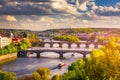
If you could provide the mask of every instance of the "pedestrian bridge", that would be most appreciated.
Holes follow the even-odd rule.
[[[18,50],[17,56],[20,57],[27,57],[31,54],[35,53],[37,58],[40,58],[42,56],[39,54],[46,52],[56,52],[54,53],[59,54],[59,58],[63,58],[65,56],[63,55],[70,52],[82,54],[84,58],[85,56],[86,58],[86,55],[91,53],[91,50],[79,49],[40,49],[38,50]]]

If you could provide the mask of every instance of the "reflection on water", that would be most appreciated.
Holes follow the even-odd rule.
[[[74,57],[71,57],[71,54],[73,53],[68,53],[64,54],[65,59],[59,59],[57,56],[59,55],[55,53],[42,53],[42,56],[46,58],[32,58],[34,57],[30,58],[19,58],[15,61],[11,62],[1,66],[0,67],[3,71],[15,72],[17,76],[18,77],[25,74],[30,74],[36,70],[37,68],[42,67],[46,67],[50,69],[51,69],[52,73],[52,74],[56,74],[57,73],[62,74],[67,71],[67,67],[61,70],[57,69],[54,69],[54,66],[55,68],[58,64],[63,62],[67,64],[68,65],[69,65],[77,59],[83,56],[77,53],[76,52]]]
[[[67,66],[71,64],[73,62],[79,58],[84,57],[79,53],[75,53],[74,57],[70,56],[74,53],[67,53],[62,56],[66,57],[63,59],[59,59],[59,54],[58,54],[51,52],[43,52],[45,53],[41,53],[42,58],[35,58],[36,54],[32,54],[28,56],[31,58],[18,58],[16,61],[10,62],[6,64],[0,66],[0,69],[4,71],[15,72],[17,76],[17,77],[21,76],[25,74],[30,74],[34,72],[37,68],[42,67],[46,67],[50,69],[51,69],[52,74],[58,74],[56,73],[60,74],[64,74],[62,73],[67,72],[67,67],[62,69],[63,70],[58,69],[54,69],[58,64],[63,63],[63,62],[67,64]],[[77,46],[74,44],[73,43],[72,48],[74,48]],[[30,48],[33,49],[40,49],[38,48]],[[88,55],[87,55],[88,57],[90,56]],[[65,45],[66,47],[66,44]]]

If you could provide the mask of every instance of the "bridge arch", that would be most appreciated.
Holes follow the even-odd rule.
[[[37,55],[37,53],[33,52],[27,52],[27,57],[36,57]]]
[[[44,39],[43,38],[43,42],[51,42],[52,39],[48,38]]]
[[[67,43],[63,43],[62,46],[62,48],[68,48],[69,46],[69,44]]]
[[[59,43],[55,43],[54,42],[53,47],[56,48],[60,47],[60,44]]]
[[[89,43],[89,48],[95,48],[95,44],[91,43],[90,45]]]
[[[72,52],[65,52],[67,53],[63,53],[63,56],[66,58],[72,58],[73,57],[78,58],[82,58],[83,56],[83,54],[82,53]]]
[[[77,48],[78,47],[76,43],[73,43],[69,46],[72,48]]]
[[[48,43],[46,43],[42,46],[46,47],[50,47],[50,44]]]
[[[80,44],[80,48],[86,48],[86,44],[82,43]]]
[[[55,52],[44,51],[40,53],[40,57],[44,57],[55,58],[59,58],[60,54],[59,56],[59,53]]]

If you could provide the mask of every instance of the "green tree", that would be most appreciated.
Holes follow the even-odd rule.
[[[56,37],[54,34],[53,39],[63,41],[75,42],[79,42],[79,38],[76,36],[65,35],[57,36]]]
[[[4,55],[4,51],[3,48],[0,48],[0,55]]]
[[[34,72],[32,75],[33,80],[42,80],[41,77],[38,72]]]
[[[96,49],[92,49],[94,50],[92,51],[89,58],[81,59],[80,59],[75,62],[71,64],[72,65],[68,67],[68,73],[66,73],[63,75],[62,76],[61,80],[119,80],[120,78],[120,45],[117,44],[115,39],[113,38],[112,38],[109,40],[110,42],[101,48],[97,50]]]
[[[57,74],[53,76],[52,79],[53,80],[61,80],[61,76],[58,74]]]
[[[49,78],[50,74],[50,70],[48,68],[42,67],[43,68],[39,68],[35,71],[38,72],[43,80],[50,80],[50,76]]]
[[[0,71],[0,80],[16,80],[15,73],[11,72],[12,73],[4,72]]]

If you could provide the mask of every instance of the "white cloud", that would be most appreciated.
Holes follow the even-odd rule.
[[[26,4],[30,4],[28,5],[33,6],[33,9],[36,8],[39,10],[47,11],[49,13],[54,13],[54,11],[59,11],[58,14],[50,15],[43,15],[45,16],[37,15],[21,15],[17,16],[7,15],[3,18],[9,22],[2,21],[3,17],[2,19],[0,15],[0,19],[1,21],[0,23],[1,27],[0,28],[4,27],[8,28],[18,28],[40,30],[50,29],[57,28],[63,28],[78,27],[76,28],[85,27],[104,27],[102,28],[109,27],[120,27],[120,16],[119,18],[120,12],[120,3],[117,3],[115,7],[109,6],[110,7],[102,6],[97,6],[94,1],[89,1],[91,2],[84,0],[79,0],[84,2],[80,3],[80,5],[78,1],[77,6],[72,4],[69,4],[65,1],[67,0],[56,0],[52,3],[30,3],[32,2],[22,4],[23,8],[25,5],[26,9],[30,6],[26,6]],[[82,12],[78,12],[77,10],[78,6],[81,11]],[[11,25],[8,25],[12,23],[15,23]],[[8,3],[10,4],[8,5],[14,5],[12,4]],[[52,10],[51,8],[52,6]],[[28,10],[30,10],[29,8]],[[45,6],[42,6],[43,5]],[[13,26],[14,24],[14,27]],[[22,27],[19,27],[20,26]]]
[[[90,22],[87,20],[82,20],[82,22],[88,24]]]
[[[8,15],[7,17],[6,15],[6,20],[9,21],[16,21],[16,18],[14,16]]]
[[[79,10],[84,11],[88,10],[87,6],[87,2],[82,3],[79,7]]]
[[[51,4],[52,8],[57,9],[62,9],[63,8],[63,4],[60,2],[55,2]]]
[[[86,16],[93,18],[97,17],[97,16],[94,11],[95,10],[90,10],[90,11],[85,13]]]
[[[87,5],[92,6],[90,7],[94,10],[98,8],[98,7],[94,1],[89,1],[91,2],[88,1]]]
[[[116,3],[115,7],[119,9],[120,9],[120,2]]]
[[[78,10],[77,9],[75,5],[69,4],[68,4],[66,0],[55,0],[55,2],[51,3],[51,7],[56,10],[59,11],[63,12],[63,14],[66,13],[72,14],[76,15],[80,13],[76,11]]]

